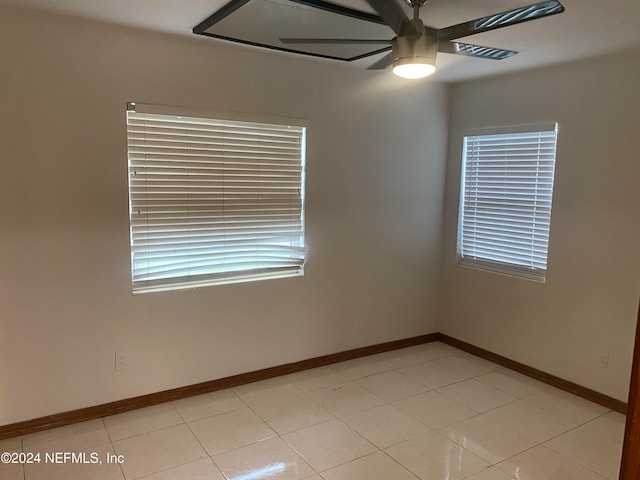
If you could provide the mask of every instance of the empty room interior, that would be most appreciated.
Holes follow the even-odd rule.
[[[633,361],[640,283],[640,3],[626,1],[446,0],[189,0],[88,1],[0,0],[0,455],[0,480],[619,480]]]

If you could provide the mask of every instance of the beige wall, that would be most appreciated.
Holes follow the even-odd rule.
[[[622,400],[627,397],[637,305],[640,288],[640,89],[640,54],[628,53],[577,63],[459,85],[453,88],[452,94],[445,218],[445,252],[443,260],[446,297],[444,315],[440,328],[445,333]],[[544,122],[557,120],[559,128],[555,183],[550,238],[547,282],[543,284],[456,266],[456,241],[462,137],[468,128]],[[606,369],[600,367],[600,350],[610,351],[610,367]]]
[[[348,349],[437,331],[446,140],[446,87],[432,82],[409,84],[384,73],[374,73],[196,38],[175,37],[73,20],[0,10],[0,78],[0,425]],[[125,113],[126,101],[197,107],[308,119],[307,222],[308,260],[305,277],[165,293],[132,296],[130,282]],[[114,372],[114,351],[128,352],[131,369]]]

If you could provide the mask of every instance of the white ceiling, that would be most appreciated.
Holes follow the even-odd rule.
[[[434,79],[453,82],[562,62],[633,48],[640,48],[640,29],[637,22],[640,17],[640,0],[561,0],[567,10],[562,14],[465,38],[464,42],[520,51],[516,56],[500,62],[442,54],[438,54],[438,70]],[[225,4],[228,0],[0,0],[0,5],[35,9],[194,37],[192,28]],[[422,10],[421,16],[425,24],[439,28],[533,3],[536,0],[430,0]],[[363,0],[334,0],[339,3],[365,11],[372,11]],[[359,68],[364,68],[375,60],[371,58],[357,63]],[[202,41],[217,42],[222,40],[199,37]]]

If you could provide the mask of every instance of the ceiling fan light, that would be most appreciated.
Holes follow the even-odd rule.
[[[413,59],[404,59],[394,62],[393,69],[393,73],[398,76],[407,79],[417,79],[424,78],[434,73],[436,69],[435,65],[431,64],[425,58],[417,58]]]
[[[422,32],[418,35],[409,35],[399,36],[395,38],[392,44],[393,62],[393,73],[398,76],[408,79],[417,79],[426,77],[434,73],[436,69],[436,58],[438,42],[432,31],[427,30],[419,19],[415,19],[415,28]]]

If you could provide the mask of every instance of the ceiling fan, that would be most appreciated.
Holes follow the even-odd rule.
[[[461,55],[493,60],[504,60],[519,52],[464,43],[455,40],[468,36],[533,20],[564,12],[564,7],[558,0],[548,0],[470,21],[439,29],[425,26],[419,16],[420,8],[429,0],[403,0],[413,8],[413,18],[409,19],[395,0],[365,0],[395,33],[396,37],[391,40],[331,38],[279,38],[283,44],[390,44],[391,52],[370,66],[369,70],[381,70],[393,65],[393,73],[404,78],[416,79],[426,77],[434,72],[437,52]]]

